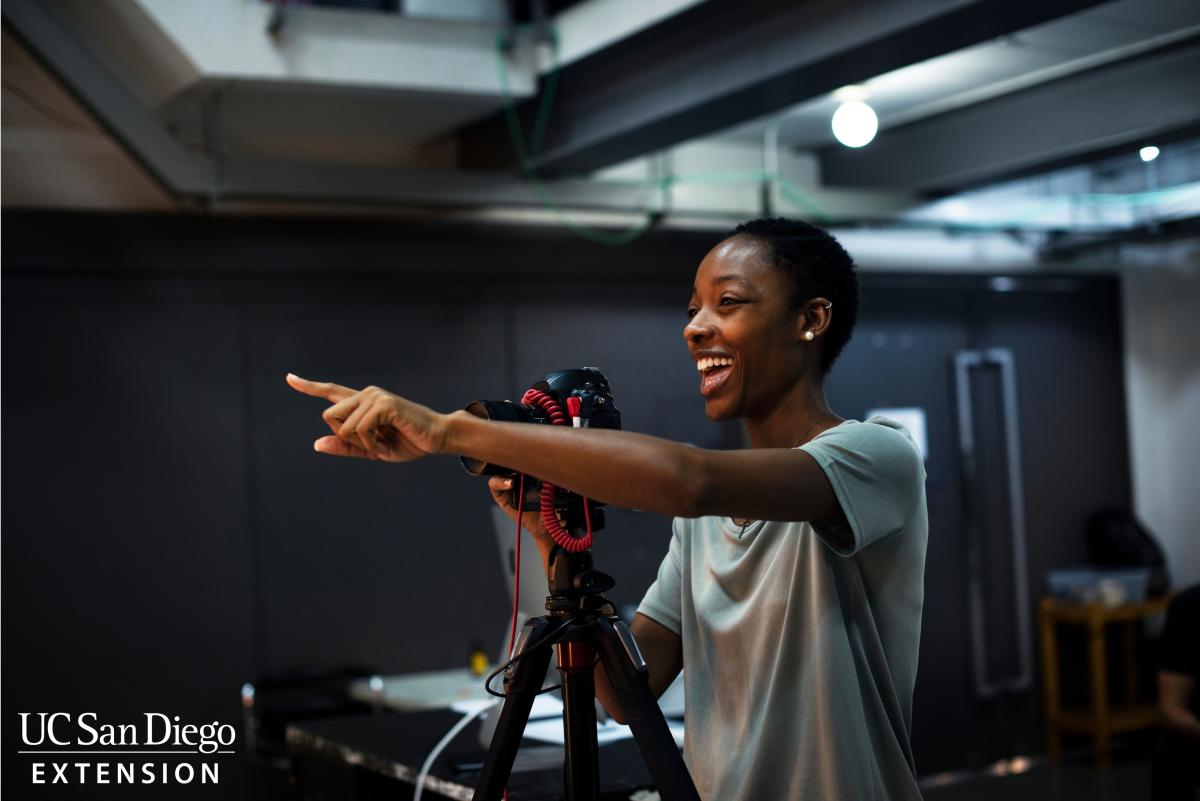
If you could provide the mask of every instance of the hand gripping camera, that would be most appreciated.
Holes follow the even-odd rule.
[[[489,420],[614,429],[621,429],[620,412],[616,407],[607,378],[596,367],[585,367],[551,372],[529,389],[518,403],[510,401],[475,400],[466,406],[466,411]],[[585,499],[575,493],[553,487],[531,476],[525,476],[525,497],[518,499],[518,482],[514,482],[510,505],[523,511],[543,510],[543,518],[553,534],[554,527],[547,518],[547,506],[553,510],[552,517],[567,531],[598,530],[604,527],[603,506],[595,501]],[[519,474],[509,468],[463,456],[460,460],[471,475],[496,475],[516,478]]]

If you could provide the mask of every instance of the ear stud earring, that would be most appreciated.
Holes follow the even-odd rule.
[[[814,335],[813,331],[809,330],[804,332],[803,337],[804,341],[812,341],[815,335]]]

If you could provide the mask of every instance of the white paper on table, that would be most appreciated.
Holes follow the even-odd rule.
[[[528,719],[534,721],[545,718],[553,718],[561,723],[563,712],[563,701],[556,696],[548,694],[536,695]]]
[[[565,745],[565,739],[562,717],[560,717],[528,722],[524,732],[524,737],[558,745]],[[631,730],[628,726],[609,721],[597,724],[597,743],[601,745],[633,737]],[[668,726],[678,747],[682,747],[684,732],[683,722],[667,720]]]
[[[535,697],[530,714],[530,720],[553,717],[561,722],[563,707],[561,700],[556,697],[545,695],[540,695]],[[464,714],[469,714],[481,709],[486,709],[493,706],[499,708],[502,699],[470,699],[454,702],[450,708],[454,711]]]

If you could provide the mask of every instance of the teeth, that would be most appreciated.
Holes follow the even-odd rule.
[[[702,371],[707,370],[717,366],[727,366],[732,365],[734,360],[728,357],[706,357],[697,361],[697,370]]]

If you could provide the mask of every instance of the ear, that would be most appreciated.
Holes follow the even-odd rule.
[[[830,301],[823,297],[815,297],[805,302],[797,316],[797,326],[796,337],[803,342],[810,342],[815,341],[826,333],[832,321],[833,310]],[[807,337],[807,332],[811,332],[813,336],[810,341]]]

